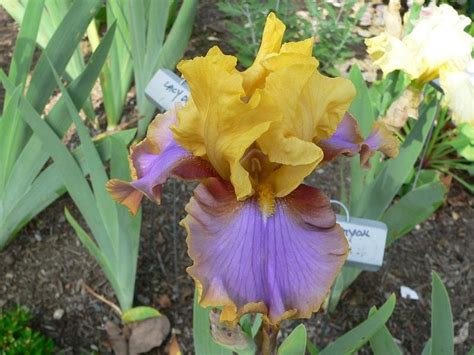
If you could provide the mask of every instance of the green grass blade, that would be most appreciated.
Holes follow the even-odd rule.
[[[405,235],[417,225],[425,220],[430,216],[441,206],[444,201],[447,191],[446,187],[441,182],[437,181],[422,186],[411,191],[406,194],[397,202],[388,208],[382,217],[382,221],[387,224],[389,233],[387,243],[388,246],[401,237]]]
[[[297,326],[283,342],[279,348],[277,354],[280,355],[303,355],[305,354],[307,338],[307,332],[305,326],[301,324]]]
[[[353,65],[349,74],[349,78],[356,88],[356,95],[348,111],[355,117],[359,124],[360,130],[364,137],[369,134],[372,126],[376,119],[368,88],[357,65]],[[356,215],[355,202],[359,200],[364,188],[364,181],[366,173],[360,166],[359,159],[351,159],[351,176],[350,199],[350,206],[351,214],[355,216]]]
[[[16,42],[15,48],[10,65],[9,78],[13,86],[20,86],[22,92],[29,72],[36,46],[35,44],[44,3],[44,0],[32,1],[27,3],[23,18],[24,22],[20,29]],[[1,126],[2,138],[0,144],[0,153],[1,157],[0,168],[0,188],[3,188],[7,180],[8,175],[23,147],[23,142],[29,131],[29,129],[25,122],[18,116],[17,105],[12,107],[16,102],[10,102],[9,90],[7,90],[4,102],[3,115]],[[15,100],[17,102],[18,96]]]
[[[119,243],[118,246],[118,264],[115,269],[121,289],[121,294],[120,303],[123,310],[132,308],[138,255],[141,224],[141,211],[134,216],[131,215],[126,207],[116,204],[119,225],[118,236]],[[111,177],[128,180],[130,179],[130,171],[128,161],[128,152],[127,145],[117,139],[113,138],[111,140],[112,151],[111,162]]]
[[[128,2],[128,0],[107,1],[107,22],[109,27],[116,23],[117,25],[117,34],[112,45],[108,61],[101,75],[101,85],[103,93],[104,105],[106,111],[108,126],[109,129],[116,127],[120,121],[127,93],[130,87],[132,76],[132,58],[130,46],[130,35],[128,26],[128,22],[124,15],[126,11],[124,8]]]
[[[173,1],[167,0],[160,2],[151,2],[147,3],[142,0],[138,1],[131,1],[129,4],[130,11],[129,12],[130,32],[132,39],[131,43],[135,80],[137,100],[138,107],[141,114],[145,112],[147,101],[144,91],[146,86],[151,79],[156,69],[156,63],[164,41],[169,12]],[[144,20],[148,16],[147,24]]]
[[[232,351],[225,348],[215,343],[212,338],[210,332],[210,322],[209,318],[210,308],[203,308],[198,303],[198,295],[197,290],[195,290],[193,312],[193,328],[194,350],[195,355],[207,355],[211,354],[216,355],[232,355]]]
[[[371,337],[370,341],[370,345],[374,355],[401,355],[403,354],[390,333],[387,327],[384,325],[375,335]],[[369,316],[370,316],[376,313],[377,309],[375,306],[370,309]]]
[[[55,87],[56,87],[54,77],[49,62],[50,61],[59,75],[62,75],[68,62],[81,40],[89,23],[101,6],[101,0],[83,0],[81,1],[75,1],[51,38],[39,59],[34,71],[33,72],[27,97],[31,104],[37,111],[41,112],[49,99]]]
[[[21,22],[22,24],[17,38],[14,52],[11,61],[9,73],[9,77],[15,86],[26,84],[26,79],[29,72],[36,46],[36,40],[43,10],[44,2],[46,0],[38,0],[36,1],[29,1],[26,5],[25,11]]]
[[[432,353],[432,339],[430,338],[425,344],[425,345],[422,351],[422,355],[431,355]]]
[[[86,233],[76,220],[69,212],[66,208],[65,211],[65,215],[66,219],[73,228],[75,230],[76,234],[82,243],[86,248],[90,254],[94,256],[100,265],[108,280],[111,284],[114,291],[119,290],[120,288],[116,280],[115,275],[111,266],[109,263],[110,261],[97,246],[90,236]],[[116,294],[119,299],[119,294],[116,293]]]
[[[18,126],[15,126],[20,119],[18,109],[18,105],[22,90],[22,87],[17,87],[11,96],[5,104],[3,117],[0,121],[0,130],[2,137],[0,140],[0,191],[3,191],[11,170],[11,166],[14,162],[17,152],[20,148],[17,143],[15,131]]]
[[[53,72],[58,86],[65,100],[69,115],[72,119],[76,127],[84,152],[85,160],[85,164],[90,174],[93,189],[96,199],[97,207],[102,218],[102,221],[108,231],[108,236],[113,238],[117,236],[118,226],[117,212],[115,208],[115,203],[105,188],[108,178],[98,152],[95,148],[92,140],[89,135],[89,131],[82,122],[74,103],[59,77],[52,66]],[[110,243],[113,247],[113,252],[117,255],[118,244],[119,240],[110,240]],[[81,210],[88,207],[85,206],[78,206]],[[95,238],[99,238],[98,234]],[[108,250],[103,252],[109,252]]]
[[[36,111],[26,99],[22,98],[20,104],[23,119],[28,123],[35,133],[39,136],[43,143],[44,147],[49,153],[55,162],[61,165],[59,170],[62,179],[71,197],[80,209],[89,227],[94,235],[105,235],[106,231],[100,218],[100,214],[96,206],[95,197],[92,192],[87,181],[83,177],[82,171],[62,142],[44,120],[40,117]]]
[[[432,274],[432,305],[431,328],[431,338],[432,342],[431,347],[431,354],[441,354],[445,355],[454,354],[454,334],[453,319],[449,297],[448,293],[441,279],[437,273],[433,271]]]
[[[0,219],[0,251],[14,237],[19,230],[35,216],[59,197],[67,191],[60,176],[58,164],[53,163],[40,174],[22,196],[18,196],[18,198],[11,207],[7,216]],[[114,150],[111,146],[111,139],[120,140],[126,146],[131,142],[135,134],[135,130],[128,130],[114,133],[99,140],[94,142],[95,146],[101,157],[101,159],[104,163],[110,159]],[[80,145],[73,153],[75,159],[80,165],[85,176],[89,174],[84,163],[84,155]]]
[[[395,296],[392,294],[382,307],[366,320],[330,344],[323,350],[319,353],[322,355],[331,355],[352,354],[358,350],[369,341],[369,339],[381,329],[390,317],[395,307]]]
[[[4,201],[6,206],[13,206],[21,195],[25,192],[41,170],[49,158],[48,152],[43,148],[43,144],[40,138],[36,136],[32,136],[18,158],[11,173],[4,196],[0,193],[0,201]],[[68,86],[68,91],[76,107],[81,107],[88,96],[99,75],[101,69],[105,61],[113,39],[115,27],[112,27],[104,37],[96,51],[92,55],[83,73]],[[61,98],[45,119],[58,137],[62,137],[69,127],[71,123],[71,119],[68,114],[65,98]]]

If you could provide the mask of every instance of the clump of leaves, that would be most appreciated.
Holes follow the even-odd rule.
[[[320,61],[320,70],[328,74],[339,75],[333,66],[355,55],[352,49],[363,41],[353,30],[365,11],[365,5],[356,9],[357,0],[331,1],[305,1],[306,7],[291,0],[249,0],[244,2],[233,0],[219,0],[218,9],[230,18],[226,26],[232,36],[230,43],[237,51],[237,56],[241,64],[246,67],[251,65],[260,45],[259,41],[263,31],[265,20],[269,12],[274,12],[286,25],[284,41],[298,41],[314,35],[315,43],[313,53]]]
[[[40,333],[31,329],[29,326],[32,316],[26,309],[20,307],[8,312],[0,314],[0,354],[54,354],[54,344],[51,339],[47,338]]]
[[[309,13],[310,30],[316,39],[316,43],[313,52],[320,62],[320,70],[329,74],[340,75],[334,69],[334,65],[354,56],[353,48],[362,43],[362,37],[357,35],[354,30],[364,13],[367,5],[361,6],[357,6],[357,0],[351,0],[315,1],[305,0],[306,6]]]

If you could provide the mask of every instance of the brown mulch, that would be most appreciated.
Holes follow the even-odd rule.
[[[468,323],[468,337],[455,346],[456,354],[466,354],[474,342],[474,268],[474,232],[474,198],[454,183],[445,205],[433,216],[387,250],[384,265],[377,273],[366,272],[346,291],[336,312],[330,315],[319,313],[305,323],[312,341],[321,348],[365,319],[371,306],[380,306],[392,292],[397,295],[397,306],[387,325],[407,354],[419,354],[430,335],[430,270],[436,270],[445,283],[451,298],[455,325],[455,336]],[[64,217],[65,206],[76,216],[80,215],[66,195],[44,211],[22,230],[16,238],[0,255],[0,311],[7,310],[18,304],[27,306],[34,315],[34,328],[53,338],[59,350],[69,353],[109,352],[103,324],[109,320],[118,321],[112,310],[81,289],[80,283],[84,282],[109,300],[114,300],[113,292],[97,264],[80,243]],[[184,216],[184,206],[191,196],[192,186],[171,182],[166,186],[161,207],[146,201],[144,205],[141,241],[137,275],[135,304],[155,306],[168,316],[183,353],[192,354],[192,313],[193,283],[184,270],[192,263],[186,252],[185,233],[176,223]],[[224,51],[230,52],[231,48],[225,46],[226,33],[222,15],[215,9],[213,1],[202,1],[187,56],[205,53],[213,44],[224,46]],[[339,182],[339,165],[332,164],[323,167],[311,176],[310,183],[319,187],[332,197],[337,197],[337,186]],[[4,10],[0,8],[0,42],[2,46],[1,67],[7,70],[16,28]],[[406,285],[416,290],[421,297],[420,301],[407,300],[400,297],[400,285]],[[296,321],[285,324],[285,333],[296,326]],[[54,319],[53,314],[59,310],[65,311],[61,319]],[[166,354],[164,345],[153,353]]]

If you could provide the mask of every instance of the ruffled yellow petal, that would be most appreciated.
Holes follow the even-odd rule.
[[[201,117],[192,97],[190,97],[188,103],[177,113],[177,126],[172,126],[171,129],[173,131],[175,139],[181,146],[192,152],[197,156],[205,156],[206,150],[204,140],[204,122]]]
[[[240,161],[245,152],[269,127],[271,121],[279,118],[272,102],[267,98],[262,99],[257,91],[246,104],[242,99],[245,95],[242,85],[242,77],[235,67],[236,61],[234,57],[224,55],[216,46],[208,52],[207,56],[181,62],[178,68],[187,80],[192,94],[192,99],[185,109],[179,112],[179,123],[174,129],[174,135],[179,144],[192,150],[195,155],[201,155],[205,152],[207,158],[222,178],[231,181],[233,185],[238,198],[243,199],[251,195],[253,190],[248,172],[243,168]],[[202,136],[195,140],[194,136]]]
[[[349,80],[341,78],[328,78],[317,71],[317,61],[310,57],[301,58],[293,66],[283,54],[269,59],[264,62],[264,66],[271,71],[267,78],[262,94],[273,99],[277,108],[282,114],[282,119],[271,123],[270,129],[257,140],[259,147],[268,157],[271,162],[285,165],[273,172],[270,180],[277,196],[282,197],[289,193],[300,184],[303,180],[323,159],[323,152],[315,143],[322,139],[327,139],[335,132],[337,127],[355,95],[355,88]]]
[[[265,69],[261,66],[261,62],[266,56],[280,51],[281,44],[286,27],[276,16],[273,12],[268,15],[264,29],[260,47],[254,62],[247,70],[242,73],[243,79],[243,87],[248,96],[252,95],[256,88],[261,88],[264,84],[266,73]]]
[[[308,57],[312,56],[313,45],[314,41],[313,37],[309,38],[301,41],[284,43],[281,47],[280,53],[294,53],[303,55]]]
[[[423,69],[419,60],[411,55],[410,51],[405,44],[399,39],[386,33],[383,33],[375,37],[364,40],[367,47],[367,51],[376,66],[379,66],[385,75],[396,70],[401,70],[407,73],[411,79],[417,79],[422,73]]]

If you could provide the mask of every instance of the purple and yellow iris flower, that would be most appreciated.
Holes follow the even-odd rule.
[[[343,154],[351,156],[361,152],[361,160],[364,164],[376,149],[390,156],[398,154],[398,141],[380,123],[365,141],[358,130],[357,121],[346,113],[355,94],[355,88],[348,79],[327,77],[318,72],[318,62],[312,55],[313,39],[281,44],[286,26],[271,13],[266,22],[261,46],[253,65],[242,73],[236,69],[236,58],[222,53],[217,47],[211,48],[206,56],[183,61],[177,66],[189,85],[192,99],[184,106],[158,116],[150,126],[146,139],[131,149],[131,166],[134,174],[132,183],[112,179],[107,186],[114,198],[136,212],[144,195],[159,204],[162,186],[169,176],[201,181],[186,209],[187,215],[180,223],[186,228],[189,254],[194,263],[187,271],[195,279],[201,306],[223,306],[221,320],[235,324],[243,313],[262,312],[266,323],[277,327],[283,319],[308,317],[320,308],[348,254],[348,243],[331,207],[329,199],[322,191],[303,184],[303,180],[320,164]]]

